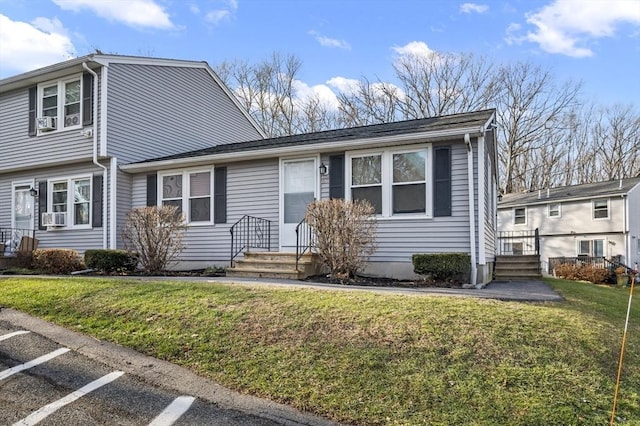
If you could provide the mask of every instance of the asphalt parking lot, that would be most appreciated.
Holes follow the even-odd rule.
[[[119,347],[68,331],[15,311],[4,309],[0,312],[0,408],[0,425],[148,425],[157,426],[180,425],[319,425],[330,423],[282,406],[222,390],[200,378],[192,378],[187,371]],[[136,370],[144,370],[156,379],[145,380],[145,373],[136,374]],[[19,321],[25,322],[26,328],[15,325]],[[42,333],[28,329],[41,328]],[[99,361],[100,357],[105,358],[105,364]]]

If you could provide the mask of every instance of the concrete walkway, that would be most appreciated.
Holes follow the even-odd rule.
[[[138,280],[155,281],[211,282],[230,283],[251,286],[265,286],[295,288],[308,288],[341,291],[362,291],[385,294],[424,295],[494,299],[506,301],[539,302],[550,302],[563,301],[562,297],[547,284],[541,280],[521,281],[495,281],[480,289],[420,287],[414,288],[346,285],[283,279],[208,277],[177,277],[155,276],[150,277],[138,276],[130,276],[126,277],[112,277]],[[68,276],[53,276],[50,278],[71,278]],[[90,278],[112,278],[110,277],[86,277]],[[24,276],[25,278],[34,276]]]

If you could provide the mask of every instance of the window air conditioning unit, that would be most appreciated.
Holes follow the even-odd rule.
[[[79,125],[80,123],[80,115],[78,112],[77,114],[73,114],[65,116],[65,127],[69,127]]]
[[[43,117],[37,118],[36,122],[38,130],[43,131],[48,131],[55,130],[56,128],[56,118],[47,116],[48,117]]]
[[[59,227],[66,226],[67,212],[43,212],[42,215],[42,225],[49,227]]]

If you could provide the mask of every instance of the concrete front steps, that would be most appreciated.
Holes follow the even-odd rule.
[[[494,273],[496,281],[508,281],[529,280],[540,279],[542,276],[540,272],[540,261],[538,255],[500,255],[496,257]]]
[[[296,254],[284,252],[244,252],[244,258],[235,261],[235,266],[226,269],[226,277],[233,277],[269,278],[276,279],[303,279],[321,273],[321,264],[316,254],[305,254],[298,262],[298,268],[296,271]]]

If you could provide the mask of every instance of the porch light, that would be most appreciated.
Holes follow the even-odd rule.
[[[328,166],[323,163],[320,164],[319,169],[320,175],[326,175],[328,172]]]
[[[503,196],[500,192],[497,197],[497,201],[500,202],[502,201]]]
[[[29,192],[29,193],[32,197],[36,197],[38,194],[38,190],[33,187],[30,187]]]

